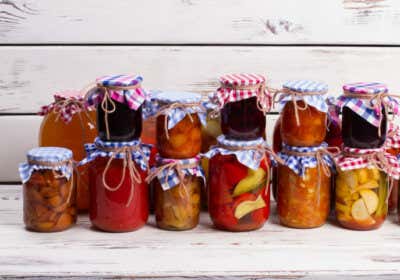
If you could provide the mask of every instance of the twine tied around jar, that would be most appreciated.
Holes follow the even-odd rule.
[[[272,103],[274,107],[276,105],[275,104],[279,103],[285,98],[289,96],[290,97],[294,107],[296,122],[297,126],[300,126],[300,122],[299,111],[303,111],[308,109],[309,105],[306,101],[305,103],[304,96],[310,96],[323,95],[327,93],[328,92],[327,90],[323,91],[313,92],[315,91],[303,92],[297,91],[286,88],[278,89],[268,88],[269,91],[273,93]],[[304,105],[305,106],[300,106],[297,101],[303,101]]]
[[[63,211],[67,208],[70,203],[75,186],[74,181],[74,173],[75,171],[79,177],[79,173],[77,169],[77,165],[71,158],[70,160],[66,160],[57,162],[50,162],[35,160],[29,160],[26,162],[30,165],[37,165],[54,168],[65,166],[69,167],[71,171],[70,185],[71,185],[69,193],[66,201],[62,204],[56,207],[57,211],[61,212],[62,211]],[[53,176],[57,179],[65,177],[64,175],[60,175],[55,171],[57,170],[51,169]]]
[[[354,153],[345,151],[344,150],[343,155],[347,157],[352,157],[365,159],[368,162],[374,166],[380,171],[391,174],[393,170],[393,168],[388,159],[386,158],[384,149],[383,151],[378,151],[370,153],[364,154]],[[386,199],[386,203],[388,201],[389,197],[394,186],[394,182],[395,180],[390,176],[389,175],[390,178],[388,194]]]
[[[162,115],[165,115],[164,124],[164,126],[165,134],[168,141],[170,137],[169,132],[168,125],[168,121],[169,115],[174,109],[179,109],[184,110],[186,114],[189,118],[193,124],[194,120],[192,116],[193,113],[189,112],[189,108],[190,109],[198,107],[200,112],[202,111],[206,112],[206,110],[203,105],[199,102],[195,102],[185,103],[174,102],[161,107],[155,115],[154,117],[156,118]]]
[[[106,86],[102,84],[99,83],[94,86],[89,86],[88,88],[90,89],[85,90],[86,92],[85,100],[87,100],[89,95],[91,91],[95,88],[103,90],[104,93],[103,98],[101,102],[101,107],[104,112],[104,120],[106,131],[106,136],[108,141],[110,139],[110,135],[108,118],[108,114],[110,114],[114,113],[116,109],[115,100],[112,99],[111,96],[110,90],[118,90],[118,91],[137,89],[141,87],[140,83],[134,84],[136,85],[124,86],[114,86],[108,85]],[[109,104],[111,105],[111,109],[107,109]]]
[[[386,118],[388,119],[389,114],[389,110],[392,106],[388,100],[385,100],[386,97],[400,98],[400,95],[385,93],[370,94],[364,93],[363,94],[353,93],[345,90],[343,95],[346,97],[354,98],[363,99],[368,101],[368,108],[375,111],[375,112],[379,117],[378,136],[381,137],[381,129],[383,117],[382,110],[382,106],[384,109]],[[393,122],[394,116],[393,115],[391,122],[392,120]]]
[[[113,147],[105,147],[96,145],[98,149],[106,152],[111,154],[104,169],[102,176],[102,182],[105,188],[110,192],[114,192],[119,190],[123,184],[126,177],[126,169],[128,169],[130,179],[131,187],[129,196],[127,202],[125,206],[127,207],[131,204],[134,194],[134,188],[135,190],[134,182],[138,183],[138,184],[142,183],[141,175],[137,168],[132,155],[135,152],[139,152],[144,160],[146,157],[140,147],[136,145],[135,146]],[[116,187],[110,187],[106,180],[106,175],[110,168],[112,162],[116,159],[118,154],[124,154],[123,159],[122,176],[119,182]]]
[[[227,150],[234,151],[249,151],[251,150],[256,152],[253,155],[253,160],[256,160],[255,155],[256,157],[256,153],[259,153],[264,155],[263,159],[262,159],[267,167],[266,173],[266,179],[267,185],[265,190],[265,194],[267,194],[269,190],[269,186],[268,182],[270,181],[270,165],[265,154],[269,154],[270,155],[280,164],[284,164],[283,160],[269,147],[266,145],[261,144],[248,146],[242,146],[224,145],[218,142],[217,146]]]

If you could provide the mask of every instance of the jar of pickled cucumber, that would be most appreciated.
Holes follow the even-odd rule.
[[[295,80],[284,83],[282,89],[274,96],[279,99],[274,101],[284,106],[281,112],[281,134],[282,140],[286,145],[304,147],[317,146],[321,145],[325,138],[327,129],[327,117],[328,107],[323,96],[328,90],[328,86],[324,83],[305,80]]]
[[[142,227],[147,221],[149,214],[149,204],[148,185],[146,181],[150,148],[148,145],[142,144],[138,141],[122,142],[113,142],[103,141],[98,137],[93,144],[85,144],[88,156],[79,164],[84,165],[90,163],[89,171],[90,187],[90,205],[89,214],[90,220],[93,226],[101,230],[109,232],[127,232],[136,230]]]
[[[24,222],[28,230],[43,232],[55,232],[64,230],[69,228],[76,223],[77,216],[76,199],[76,192],[72,159],[72,151],[68,149],[55,147],[44,147],[40,148],[34,148],[27,153],[27,162],[20,165],[19,170],[23,185],[23,212]]]
[[[268,92],[265,88],[265,77],[257,74],[228,74],[219,78],[220,83],[220,87],[215,93],[213,98],[219,106],[220,110],[222,132],[227,139],[246,140],[253,140],[264,136],[265,132],[266,119],[265,114],[270,110],[270,96]]]
[[[289,227],[305,229],[319,227],[326,223],[330,209],[330,197],[332,169],[334,165],[333,160],[327,148],[327,144],[324,143],[316,147],[296,147],[283,144],[282,151],[277,154],[284,160],[284,164],[278,164],[277,171],[278,178],[277,197],[277,207],[279,219],[282,224]]]
[[[41,125],[39,135],[39,147],[63,147],[72,150],[74,161],[81,161],[85,156],[84,144],[93,142],[97,135],[96,124],[96,113],[93,107],[87,106],[80,91],[64,91],[54,94],[54,102],[47,106],[43,106],[38,114],[44,116]],[[87,167],[77,167],[77,195],[76,199],[78,210],[85,211],[89,209],[89,183]]]
[[[111,75],[98,78],[96,81],[96,86],[87,92],[88,103],[97,107],[97,123],[98,135],[102,141],[118,141],[116,142],[137,140],[140,138],[142,129],[142,106],[147,97],[147,95],[141,86],[143,80],[141,76],[123,75]]]
[[[161,92],[151,97],[151,103],[152,111],[156,117],[156,135],[157,149],[161,157],[179,159],[192,158],[201,152],[201,126],[206,124],[206,110],[201,104],[202,98],[200,94],[185,92]]]
[[[399,164],[396,158],[389,154],[385,153],[384,149],[358,149],[345,147],[341,155],[336,159],[338,171],[336,179],[335,206],[337,220],[343,227],[356,230],[369,230],[379,228],[386,218],[388,211],[388,197],[390,188],[390,184],[393,179],[398,180],[400,172],[399,169]]]
[[[266,146],[263,138],[250,141],[240,141],[228,139],[224,135],[218,136],[218,144],[211,149],[205,156],[210,159],[209,165],[208,198],[208,207],[209,213],[214,224],[218,229],[236,232],[254,230],[262,227],[269,217],[270,209],[270,162],[268,154],[273,152]]]
[[[204,174],[200,165],[200,158],[196,157],[188,159],[172,159],[157,157],[157,167],[153,168],[147,182],[154,181],[154,203],[156,222],[159,228],[167,230],[175,230],[179,231],[192,229],[198,225],[201,207],[201,190],[204,185]]]

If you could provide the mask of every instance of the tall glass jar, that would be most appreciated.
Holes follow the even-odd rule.
[[[84,144],[93,142],[97,135],[96,126],[96,114],[95,110],[85,105],[83,97],[79,91],[67,91],[54,94],[54,103],[43,107],[39,114],[44,116],[41,125],[39,133],[39,146],[44,147],[63,147],[72,150],[75,162],[82,160],[85,156]],[[77,193],[76,201],[78,210],[88,210],[89,204],[89,179],[86,167],[77,167]]]
[[[255,74],[231,74],[220,77],[221,86],[214,95],[221,107],[221,124],[222,132],[227,139],[246,140],[253,140],[264,136],[265,132],[266,119],[265,114],[269,109],[270,105],[270,98],[267,91],[265,91],[265,77]]]
[[[334,165],[328,156],[324,156],[321,162],[317,154],[324,146],[314,147],[292,147],[285,145],[283,150],[279,155],[285,160],[285,164],[279,164],[277,170],[278,175],[277,204],[278,215],[281,223],[286,226],[296,228],[313,228],[321,226],[326,223],[330,209],[331,172],[326,172]]]
[[[142,77],[138,76],[122,75],[113,75],[101,77],[96,80],[97,86],[88,93],[88,102],[97,106],[97,124],[98,134],[101,140],[106,141],[114,141],[118,142],[138,140],[140,137],[142,129],[142,105],[146,98],[146,92],[141,88]]]
[[[74,186],[72,163],[72,153],[69,149],[50,147],[31,149],[27,154],[28,162],[20,165],[20,173],[23,184],[23,212],[24,222],[28,230],[43,232],[55,232],[64,230],[69,228],[76,223],[77,216],[76,201],[76,190]]]
[[[157,149],[161,157],[166,158],[182,159],[195,157],[201,150],[201,121],[205,122],[205,110],[201,105],[201,94],[183,92],[162,92],[151,98],[157,118],[156,121],[156,135]]]
[[[384,147],[386,151],[387,152],[398,159],[399,161],[400,157],[400,128],[394,124],[390,124],[389,130],[387,134],[387,138]],[[392,188],[390,193],[389,196],[388,204],[389,212],[390,213],[396,212],[398,207],[399,185],[399,180],[393,180],[392,184]]]
[[[87,145],[88,157],[80,164],[85,164],[90,162],[89,172],[90,180],[90,193],[91,197],[89,214],[91,222],[95,227],[103,231],[112,232],[126,232],[136,230],[142,227],[147,221],[149,214],[149,207],[148,184],[146,183],[147,171],[147,163],[150,153],[150,148],[141,144],[137,141],[125,142],[105,142],[97,138],[95,144]]]
[[[233,141],[226,140],[225,135],[218,138],[219,146],[214,147],[206,156],[210,158],[209,166],[208,199],[208,207],[209,213],[214,224],[218,229],[236,232],[254,230],[262,227],[269,217],[270,209],[270,190],[269,188],[270,164],[264,152],[249,149],[258,145],[264,142],[262,138],[252,141]],[[244,160],[246,153],[248,158],[253,158],[252,162]]]
[[[273,151],[276,153],[280,152],[282,148],[282,141],[280,132],[281,126],[281,118],[279,117],[275,124],[275,125],[273,133]],[[277,167],[273,165],[272,170],[272,191],[273,197],[275,201],[277,200],[277,196],[278,178]]]
[[[289,81],[284,84],[280,97],[280,101],[284,104],[281,114],[282,121],[281,126],[281,134],[282,140],[286,145],[304,147],[317,146],[321,145],[325,138],[327,127],[327,117],[328,107],[323,96],[328,91],[328,86],[323,83],[301,80],[297,81]]]

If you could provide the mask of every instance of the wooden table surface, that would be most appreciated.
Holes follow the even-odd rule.
[[[206,212],[202,214],[200,224],[195,230],[184,232],[173,232],[156,229],[152,216],[148,226],[136,232],[116,234],[100,232],[92,229],[86,216],[80,216],[77,226],[67,231],[58,233],[35,233],[24,230],[22,219],[21,187],[16,185],[0,185],[0,279],[19,279],[23,278],[48,279],[60,278],[64,279],[93,278],[123,279],[127,278],[144,279],[160,278],[181,279],[193,278],[228,279],[363,279],[400,279],[400,227],[395,216],[389,217],[381,229],[367,232],[359,232],[342,229],[331,222],[321,228],[309,230],[299,230],[286,228],[278,224],[275,211],[267,224],[261,230],[243,233],[232,233],[214,230]]]

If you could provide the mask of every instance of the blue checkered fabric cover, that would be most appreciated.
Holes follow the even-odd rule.
[[[206,125],[206,107],[203,107],[204,103],[202,102],[202,98],[200,94],[193,93],[189,92],[174,92],[154,91],[150,93],[150,101],[145,102],[143,113],[145,119],[154,116],[161,109],[171,103],[185,103],[198,102],[202,104],[201,106],[186,108],[175,108],[170,111],[167,116],[168,120],[168,129],[172,129],[175,125],[185,118],[186,115],[189,114],[197,113],[198,117],[203,125]]]
[[[183,175],[201,177],[205,182],[205,178],[203,170],[200,164],[200,157],[198,156],[193,158],[185,159],[175,159],[163,158],[158,155],[157,158],[157,167],[153,167],[151,171],[154,172],[157,168],[167,164],[173,163],[177,163],[182,165],[191,164],[197,164],[197,166],[193,168],[182,168]],[[163,190],[168,190],[176,186],[180,183],[180,179],[176,170],[177,169],[168,169],[168,168],[161,171],[157,176],[158,179]]]
[[[302,176],[304,175],[307,168],[313,168],[317,166],[317,161],[316,157],[310,156],[300,156],[288,155],[283,152],[278,152],[278,156],[284,161],[285,165],[295,172],[297,175]],[[313,147],[300,147],[290,146],[283,143],[282,150],[286,149],[286,150],[290,151],[301,152],[315,152],[322,148],[326,148],[329,146],[325,143],[323,143],[319,146]],[[334,162],[331,157],[327,155],[323,155],[323,159],[329,167],[333,168]],[[276,161],[273,161],[276,166]]]
[[[22,183],[26,183],[29,179],[32,174],[34,170],[52,170],[59,171],[68,179],[70,178],[73,170],[73,165],[64,163],[58,166],[52,167],[44,165],[36,164],[30,164],[29,161],[41,162],[46,163],[62,163],[66,161],[70,161],[72,158],[72,151],[68,149],[64,148],[56,147],[38,147],[40,148],[35,148],[28,151],[27,156],[28,162],[19,165],[19,171]]]
[[[110,148],[117,148],[137,146],[139,145],[143,153],[143,154],[137,151],[132,152],[132,158],[139,167],[144,171],[148,169],[148,162],[150,157],[151,149],[151,145],[141,143],[140,141],[136,140],[128,142],[113,142],[103,141],[97,137],[94,143],[90,144],[85,144],[85,149],[88,156],[82,160],[78,165],[83,165],[87,163],[92,161],[98,157],[109,157],[113,156],[113,152],[110,152],[102,150],[101,147]],[[126,155],[123,153],[117,153],[114,157],[118,159],[123,159]]]
[[[256,150],[245,150],[233,151],[225,148],[218,145],[214,145],[216,146],[211,147],[209,151],[202,155],[208,158],[211,158],[217,154],[226,155],[235,155],[238,161],[242,164],[251,169],[256,170],[259,168],[261,161],[266,154]],[[233,147],[241,147],[262,145],[266,145],[266,141],[262,138],[250,141],[242,141],[227,139],[223,134],[217,137],[218,143],[224,146]]]
[[[301,97],[298,97],[298,100],[302,100],[310,106],[311,106],[322,112],[327,113],[328,111],[328,106],[323,95],[325,93],[328,91],[328,85],[322,82],[319,82],[307,80],[291,80],[293,81],[288,81],[283,84],[283,88],[303,93],[312,92],[321,92],[321,95],[305,95]],[[288,101],[292,101],[292,96],[284,96],[280,101],[280,105],[283,107]]]

